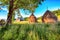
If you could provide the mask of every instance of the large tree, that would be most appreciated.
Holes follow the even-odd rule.
[[[8,5],[9,7],[9,12],[7,18],[7,24],[11,24],[12,22],[12,18],[13,12],[17,9],[21,9],[28,10],[32,12],[36,9],[34,8],[37,8],[39,4],[40,4],[45,0],[0,0],[1,4],[4,5]]]

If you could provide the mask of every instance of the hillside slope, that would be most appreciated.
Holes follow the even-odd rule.
[[[59,22],[60,20],[60,9],[53,11],[53,14],[54,12],[57,17]]]

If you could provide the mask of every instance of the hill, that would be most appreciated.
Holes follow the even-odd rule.
[[[57,17],[59,22],[60,20],[60,9],[53,11],[53,14],[54,12]]]

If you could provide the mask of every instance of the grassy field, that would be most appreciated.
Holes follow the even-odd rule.
[[[60,15],[56,17],[58,18],[58,21],[60,21]]]
[[[30,22],[26,21],[14,21],[13,24],[28,24]]]
[[[53,24],[48,24],[42,23],[41,19],[37,20],[39,22],[37,23],[31,24],[27,21],[14,21],[12,25],[0,26],[0,40],[60,40],[60,22]],[[59,15],[58,18],[60,17]]]
[[[60,23],[52,24],[48,24],[40,23],[38,24],[15,24],[4,26],[0,26],[0,40],[60,40]]]
[[[14,21],[13,24],[29,24],[29,21]],[[38,22],[36,23],[42,23],[41,19],[37,20]]]

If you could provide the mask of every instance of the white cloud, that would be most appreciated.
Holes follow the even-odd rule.
[[[3,17],[5,16],[0,16],[0,19],[7,19],[7,16]]]

